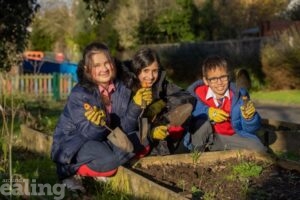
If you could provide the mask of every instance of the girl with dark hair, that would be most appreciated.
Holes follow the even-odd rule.
[[[78,82],[71,91],[64,109],[60,117],[54,133],[51,155],[52,160],[57,164],[57,171],[59,179],[71,190],[79,189],[83,191],[84,189],[78,180],[78,176],[105,177],[111,176],[115,174],[119,166],[125,163],[139,152],[143,151],[145,147],[141,144],[137,134],[138,127],[136,121],[142,110],[142,101],[148,104],[152,101],[152,95],[151,91],[143,89],[138,91],[132,98],[132,92],[116,77],[117,73],[115,63],[109,52],[108,46],[95,42],[90,44],[84,49],[82,58],[77,69]],[[110,140],[112,134],[124,136],[121,141]],[[133,152],[122,148],[123,143],[125,142],[133,147]],[[118,142],[121,146],[117,146]]]
[[[184,130],[184,126],[188,119],[192,111],[195,100],[195,98],[186,91],[173,83],[166,80],[166,73],[162,68],[158,54],[152,48],[142,48],[135,53],[132,59],[132,63],[128,66],[130,75],[131,73],[131,80],[125,81],[128,87],[132,89],[135,92],[142,88],[149,88],[152,90],[153,98],[153,102],[146,108],[142,118],[147,118],[148,122],[144,120],[140,120],[140,123],[150,123],[147,125],[140,124],[140,130],[147,126],[149,130],[148,137],[153,147],[151,154],[172,154],[176,152],[176,150],[180,143]],[[145,130],[141,130],[140,131],[145,132]]]

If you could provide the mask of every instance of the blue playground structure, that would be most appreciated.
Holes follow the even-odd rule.
[[[72,81],[78,82],[76,81],[78,80],[77,77],[76,72],[78,64],[66,61],[61,62],[42,60],[25,59],[23,62],[23,72],[26,73],[37,73],[50,74],[54,73],[67,74],[71,74],[72,76]]]

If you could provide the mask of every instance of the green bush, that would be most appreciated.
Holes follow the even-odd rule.
[[[280,35],[278,35],[276,39],[271,42],[268,42],[262,49],[261,57],[262,65],[262,69],[265,74],[266,78],[266,84],[268,88],[272,90],[287,89],[300,89],[300,80],[299,76],[300,70],[300,32],[295,28],[290,28],[289,30]]]

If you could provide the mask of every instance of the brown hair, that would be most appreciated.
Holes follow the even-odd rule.
[[[94,64],[92,58],[93,55],[98,53],[102,53],[105,54],[109,61],[112,63],[113,67],[114,77],[112,78],[115,78],[116,74],[116,69],[114,60],[110,54],[109,49],[105,44],[98,42],[93,42],[86,46],[83,52],[83,56],[78,65],[77,72],[78,79],[79,83],[88,82],[91,84],[94,82],[91,75],[91,70]]]
[[[202,68],[202,75],[207,78],[207,72],[211,70],[214,70],[218,68],[224,68],[229,74],[229,68],[227,60],[225,58],[218,56],[209,56],[203,61]]]

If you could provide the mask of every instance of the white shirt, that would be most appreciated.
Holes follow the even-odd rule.
[[[219,106],[216,96],[213,91],[212,91],[210,87],[209,86],[206,96],[206,100],[210,99],[208,98],[213,98],[214,102],[217,107]],[[226,97],[229,99],[230,99],[230,96],[229,89],[227,89],[223,97],[222,96],[223,100],[223,103],[225,99],[223,98]]]

